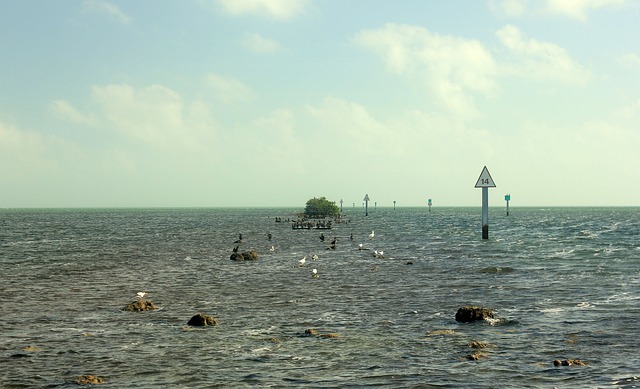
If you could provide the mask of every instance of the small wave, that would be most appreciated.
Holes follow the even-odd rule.
[[[633,376],[631,377],[618,379],[612,382],[612,385],[622,385],[626,386],[631,384],[640,383],[640,376]],[[631,386],[634,387],[636,386]]]
[[[564,309],[560,308],[547,308],[539,310],[541,311],[539,312],[543,313],[559,313],[564,312]]]
[[[272,333],[275,328],[275,326],[270,326],[269,328],[263,329],[257,329],[247,330],[243,332],[243,335],[248,336],[250,336],[259,335]]]
[[[581,302],[576,305],[577,308],[584,309],[594,308],[596,306],[588,302]]]
[[[571,256],[575,251],[574,249],[570,249],[568,250],[564,249],[561,251],[559,251],[552,254],[552,257],[561,257],[559,258]]]
[[[491,267],[487,267],[480,270],[481,273],[498,274],[509,274],[515,272],[515,269],[511,267],[503,267],[489,266]]]

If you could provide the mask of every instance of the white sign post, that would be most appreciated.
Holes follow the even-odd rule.
[[[366,194],[363,200],[365,203],[365,216],[368,216],[368,203],[370,200],[368,194]]]
[[[486,166],[485,166],[482,171],[475,185],[475,188],[482,188],[482,239],[488,239],[489,232],[488,211],[488,188],[495,188],[496,186]]]

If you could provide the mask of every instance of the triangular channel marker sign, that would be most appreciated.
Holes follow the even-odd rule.
[[[475,185],[475,188],[487,188],[491,187],[492,188],[496,187],[496,186],[486,166],[485,166],[482,171]]]
[[[364,201],[368,201],[366,202],[370,201],[368,194],[366,194],[363,200]]]

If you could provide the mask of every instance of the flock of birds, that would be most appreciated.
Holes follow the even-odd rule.
[[[243,243],[243,235],[239,233],[239,238],[233,242],[237,245],[233,248],[233,252],[238,252],[240,244]],[[372,253],[375,258],[384,258],[384,250],[373,250]],[[146,296],[148,296],[149,292],[140,291],[136,293],[136,299],[141,300]],[[307,262],[307,256],[303,256],[298,262],[300,267],[306,266]],[[319,278],[319,274],[317,268],[313,267],[311,271],[312,275],[312,278]],[[327,249],[336,249],[337,238],[334,237],[330,247]],[[312,254],[309,258],[313,261],[317,261],[320,257],[316,254]],[[375,232],[373,229],[368,236],[369,239],[375,239]],[[367,248],[365,248],[364,244],[360,243],[358,246],[358,250],[370,250]],[[269,249],[270,252],[275,252],[276,250],[275,246],[271,245]],[[270,241],[272,237],[271,234],[267,235]],[[351,240],[353,240],[353,235],[351,235]],[[324,237],[322,236],[321,240],[323,240]]]
[[[308,260],[315,261],[319,259],[319,256],[316,254],[311,254],[308,256],[304,256],[298,260],[298,266],[301,267],[307,266]],[[237,245],[233,248],[233,252],[238,252],[240,243],[243,243],[243,238],[242,234],[239,234],[239,238],[233,242]],[[372,253],[375,258],[385,258],[383,250],[373,250]],[[326,249],[336,249],[337,241],[337,237],[334,237],[330,244],[330,246]],[[319,278],[318,269],[314,267],[311,271],[313,278]],[[375,230],[372,230],[370,234],[367,235],[369,239],[375,239]],[[370,250],[364,246],[361,242],[358,246],[358,250]],[[276,248],[273,244],[269,249],[270,252],[275,252]],[[319,240],[324,241],[324,235],[321,235]],[[269,240],[272,238],[271,234],[268,234]],[[350,239],[353,240],[353,234],[351,234]]]

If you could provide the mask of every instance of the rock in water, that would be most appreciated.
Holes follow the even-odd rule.
[[[257,252],[252,250],[251,251],[241,252],[243,253],[234,252],[230,257],[231,260],[237,261],[254,260],[258,260],[259,256]]]
[[[190,319],[187,324],[191,326],[200,326],[217,325],[218,323],[217,319],[209,315],[199,314],[197,314]]]
[[[157,310],[158,308],[154,303],[148,300],[138,300],[126,305],[123,309],[125,311],[140,311]]]
[[[76,383],[80,385],[95,384],[102,384],[106,382],[103,378],[98,376],[92,375],[84,375],[80,377],[78,377],[75,381]]]
[[[476,306],[466,306],[459,308],[455,316],[455,320],[461,322],[470,322],[480,320],[484,320],[488,318],[495,318],[493,312],[489,309]]]

